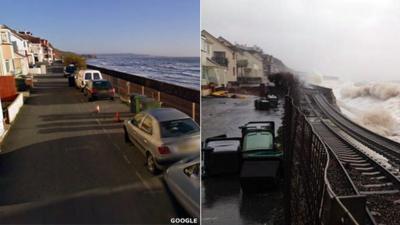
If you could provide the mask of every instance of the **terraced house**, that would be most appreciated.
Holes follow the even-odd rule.
[[[267,82],[267,74],[264,73],[264,68],[263,61],[264,61],[261,48],[255,47],[249,47],[241,45],[236,45],[237,53],[238,78],[239,83],[249,85],[256,85]]]
[[[237,81],[236,56],[235,50],[233,45],[221,37],[217,38],[212,35],[206,31],[204,29],[201,34],[202,42],[201,54],[202,76],[202,95],[208,95],[212,88],[221,88],[228,86],[229,83]]]
[[[4,76],[5,75],[13,75],[15,71],[15,68],[13,59],[15,59],[13,46],[11,40],[11,31],[6,26],[2,25],[0,25],[0,34],[1,56],[0,61],[1,59],[0,71],[0,75]]]

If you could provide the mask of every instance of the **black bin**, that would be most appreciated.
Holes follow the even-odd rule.
[[[75,85],[75,79],[73,75],[69,75],[68,77],[68,81],[69,87],[74,87]]]

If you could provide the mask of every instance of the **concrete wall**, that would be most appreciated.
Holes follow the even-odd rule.
[[[8,113],[9,123],[12,123],[15,119],[18,113],[23,105],[23,95],[21,92],[13,102],[11,105],[9,105],[7,109]]]
[[[2,110],[0,113],[0,137],[2,136],[5,130],[4,131],[3,116]],[[2,109],[2,105],[1,100],[0,98],[0,109]]]

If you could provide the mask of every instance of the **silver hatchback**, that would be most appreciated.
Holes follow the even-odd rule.
[[[165,170],[170,165],[186,157],[198,155],[200,151],[200,130],[198,124],[181,111],[171,108],[158,108],[141,112],[135,115],[133,119],[124,121],[125,140],[132,143],[145,155],[147,168],[151,173],[156,174],[161,170]]]

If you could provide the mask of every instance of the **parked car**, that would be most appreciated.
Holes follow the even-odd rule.
[[[90,101],[100,99],[107,99],[114,100],[115,90],[112,86],[110,82],[106,80],[88,80],[84,89],[84,95],[88,97],[88,101]]]
[[[128,142],[130,141],[145,155],[147,168],[151,173],[156,174],[161,170],[165,170],[167,167],[183,158],[199,154],[200,150],[200,130],[197,123],[184,113],[176,109],[170,108],[157,108],[141,112],[135,115],[133,119],[124,121],[125,140]]]
[[[85,87],[88,80],[102,80],[103,78],[99,70],[80,70],[76,75],[75,79],[76,87],[82,90],[83,92],[84,87]]]
[[[65,67],[64,68],[64,77],[66,77],[66,78],[73,74],[76,70],[77,69],[75,65],[73,64],[71,64]]]
[[[168,168],[164,174],[164,179],[166,183],[170,190],[177,200],[181,205],[189,214],[191,216],[195,218],[200,218],[200,156],[194,156],[182,160]]]

